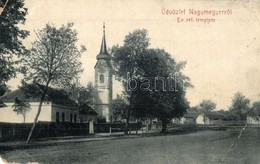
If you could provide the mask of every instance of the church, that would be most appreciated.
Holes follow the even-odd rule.
[[[100,117],[105,119],[107,123],[108,122],[112,122],[113,112],[111,108],[112,99],[113,83],[113,68],[111,62],[111,57],[107,50],[105,34],[105,23],[103,26],[103,35],[99,54],[96,57],[97,61],[94,67],[95,71],[94,88],[95,89],[94,96],[94,114],[81,112],[78,108],[78,110],[71,106],[72,104],[71,100],[65,99],[61,96],[48,96],[53,98],[43,103],[43,109],[39,117],[38,121],[47,122],[71,122],[76,123],[87,122],[90,120],[96,120],[96,113]],[[20,89],[18,89],[1,97],[0,102],[0,108],[1,106],[0,115],[0,122],[8,122],[19,123],[24,122],[29,123],[33,122],[35,116],[37,112],[39,103],[39,98],[31,99],[25,98],[24,95]],[[27,102],[31,105],[31,109],[26,115],[26,119],[23,120],[22,115],[17,115],[13,110],[12,106],[14,103],[15,97]],[[67,102],[67,104],[61,103],[56,99],[60,99],[64,102]]]
[[[108,54],[106,45],[105,28],[105,24],[103,24],[103,35],[99,54],[96,57],[97,61],[95,67],[94,66],[95,71],[94,88],[95,88],[94,101],[94,108],[100,116],[106,119],[106,122],[111,122],[112,120],[113,113],[111,107],[112,100],[113,82],[112,78],[113,76],[113,70],[111,62],[111,57],[109,53]]]

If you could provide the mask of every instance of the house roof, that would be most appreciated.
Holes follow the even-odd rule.
[[[210,119],[213,120],[220,120],[224,119],[224,115],[218,113],[208,112],[204,114]]]
[[[23,91],[20,90],[22,89],[18,89],[13,91],[12,91],[6,94],[0,98],[1,101],[6,102],[14,102],[16,97],[18,97],[21,101],[36,102],[40,101],[40,98],[38,97],[27,97],[27,99]]]
[[[199,113],[195,112],[190,112],[186,113],[183,117],[188,118],[197,118],[199,115]]]
[[[79,113],[85,115],[98,115],[98,113],[88,105],[86,104],[84,104],[80,106],[79,109]]]
[[[46,96],[45,101],[51,101],[56,104],[60,105],[64,105],[74,107],[76,106],[76,103],[72,100],[69,97],[65,91],[52,88],[49,88],[47,93]],[[32,97],[33,96],[28,96],[23,89],[19,88],[19,89],[13,91],[6,94],[0,98],[1,101],[6,102],[14,102],[16,97],[20,99],[19,100],[27,102],[39,102],[40,100],[40,94],[37,95]]]

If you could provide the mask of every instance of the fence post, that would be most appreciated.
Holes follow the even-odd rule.
[[[142,121],[141,125],[142,135],[143,133],[143,123]]]
[[[13,125],[12,130],[12,138],[15,138],[15,127],[16,129],[15,125]]]
[[[89,134],[94,134],[94,127],[93,120],[90,120],[89,123]]]

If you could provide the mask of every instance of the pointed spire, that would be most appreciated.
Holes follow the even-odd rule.
[[[106,59],[110,60],[111,58],[107,51],[106,43],[105,34],[105,22],[103,22],[103,36],[101,46],[99,56],[98,54],[97,59]]]
[[[103,36],[105,36],[105,22],[103,22]]]
[[[103,32],[102,45],[101,43],[100,55],[102,53],[103,54],[107,54],[106,42],[105,35],[105,22],[103,22]]]

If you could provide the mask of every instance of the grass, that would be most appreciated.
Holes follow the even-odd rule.
[[[37,147],[4,151],[1,152],[1,157],[10,162],[25,163],[29,162],[50,163],[131,163],[177,163],[175,164],[190,163],[206,164],[213,163],[241,163],[252,164],[260,162],[260,158],[259,154],[260,150],[260,128],[247,127],[244,131],[241,137],[237,139],[241,128],[230,128],[221,131],[203,130],[192,131],[188,134],[186,130],[183,134],[172,131],[164,135],[148,135],[144,137],[109,140],[75,143],[66,143],[48,146],[41,146]],[[234,146],[230,147],[233,142]]]

